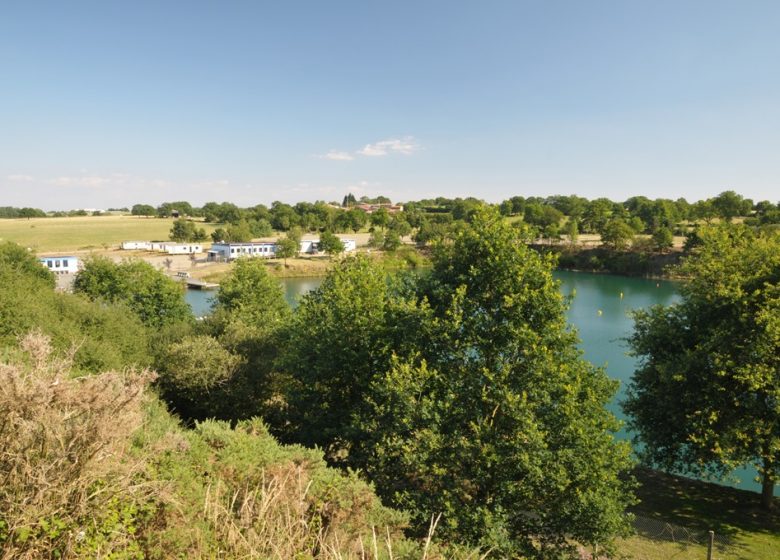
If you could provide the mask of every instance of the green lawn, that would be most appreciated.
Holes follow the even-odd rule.
[[[619,543],[619,552],[627,558],[646,560],[706,560],[707,530],[714,530],[716,537],[713,559],[756,560],[772,560],[780,557],[780,502],[777,498],[774,512],[768,513],[758,508],[759,494],[668,475],[654,471],[640,470],[637,475],[641,485],[638,493],[641,503],[633,509],[638,518],[637,535]]]
[[[0,241],[11,241],[39,252],[57,252],[114,248],[126,240],[167,240],[174,219],[147,218],[132,216],[88,216],[82,217],[19,219],[0,219]],[[208,234],[216,228],[212,224],[199,224]]]

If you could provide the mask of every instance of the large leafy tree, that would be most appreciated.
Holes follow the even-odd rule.
[[[339,254],[344,251],[344,245],[340,238],[331,232],[326,230],[320,235],[319,246],[319,250],[324,252],[331,256]]]
[[[288,236],[279,239],[276,244],[276,251],[275,256],[284,260],[285,267],[287,264],[287,259],[296,257],[298,255],[300,248],[300,242],[288,235]]]
[[[138,260],[127,260],[117,263],[103,257],[93,257],[85,260],[82,270],[78,273],[74,282],[74,292],[85,295],[91,299],[126,305],[145,325],[156,328],[173,323],[192,320],[192,312],[184,297],[184,288],[148,263]]]
[[[368,395],[371,405],[359,421],[374,437],[365,467],[381,492],[395,504],[411,511],[420,522],[433,511],[445,513],[440,526],[444,534],[500,549],[506,554],[544,557],[567,548],[571,539],[588,544],[605,543],[628,528],[624,508],[631,502],[630,484],[620,477],[631,467],[628,446],[613,439],[619,422],[604,408],[613,395],[617,384],[581,357],[575,334],[565,321],[566,304],[552,276],[552,262],[527,248],[516,231],[492,209],[477,212],[472,223],[451,244],[439,248],[432,271],[417,288],[421,306],[430,305],[430,311],[419,315],[417,352],[407,359],[397,356],[387,373],[375,381]]]
[[[180,242],[197,241],[206,240],[206,235],[204,228],[198,228],[193,221],[181,218],[174,221],[168,237],[173,241]]]
[[[186,419],[202,419],[214,417],[230,420],[236,420],[261,415],[271,422],[275,422],[280,403],[271,398],[281,392],[279,379],[273,367],[280,344],[277,336],[289,319],[291,311],[284,298],[284,293],[280,282],[269,275],[262,259],[239,259],[230,274],[222,280],[216,299],[214,311],[205,321],[198,323],[193,332],[183,332],[177,326],[163,332],[157,363],[164,398]]]
[[[367,395],[372,382],[389,370],[393,352],[402,353],[416,334],[416,307],[407,303],[382,267],[364,256],[348,258],[334,266],[319,288],[303,297],[290,324],[279,365],[294,378],[288,395],[290,406],[286,437],[291,440],[324,448],[332,460],[356,464],[354,453],[349,461],[343,460],[349,449],[368,437],[364,430],[353,424],[353,417],[365,407]]]
[[[624,409],[631,418],[630,425],[636,431],[642,457],[651,464],[684,473],[724,475],[740,465],[754,464],[762,478],[762,505],[771,507],[773,490],[780,472],[780,237],[776,234],[755,234],[746,227],[701,228],[696,246],[679,271],[690,279],[680,287],[681,301],[673,305],[636,313],[634,332],[630,340],[633,351],[641,360],[634,375]]]
[[[293,319],[282,365],[294,380],[290,398],[289,439],[326,448],[331,460],[366,471],[386,500],[411,512],[420,528],[433,512],[443,512],[438,534],[459,540],[499,548],[504,554],[547,557],[568,547],[569,542],[605,543],[628,527],[623,508],[631,501],[630,484],[620,478],[630,466],[628,444],[615,442],[616,419],[603,408],[617,388],[602,371],[584,361],[564,317],[565,303],[552,276],[550,261],[527,248],[516,231],[493,210],[481,209],[472,216],[473,224],[464,228],[452,244],[441,246],[429,276],[388,279],[386,272],[364,258],[351,258],[336,266],[319,289],[303,299]]]

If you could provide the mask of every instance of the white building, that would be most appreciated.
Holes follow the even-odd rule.
[[[231,261],[241,257],[276,258],[276,242],[221,242],[212,244],[211,248],[207,254],[207,260],[212,261]],[[305,239],[300,242],[299,253],[302,254],[314,255],[319,253],[319,239]],[[352,252],[356,250],[356,241],[353,239],[341,239],[345,252]]]
[[[317,254],[319,251],[319,239],[304,239],[300,243],[299,253],[304,254]]]
[[[124,241],[121,245],[121,249],[126,250],[151,250],[151,242],[147,241]]]
[[[72,256],[39,256],[39,261],[51,271],[57,274],[73,274],[79,272],[80,264],[78,257]]]
[[[276,243],[270,242],[224,242],[213,244],[207,255],[207,260],[214,261],[222,260],[225,261],[231,261],[241,257],[250,257],[271,258],[275,257],[276,251]]]
[[[320,253],[319,242],[319,238],[313,239],[305,239],[300,242],[300,254],[310,254],[312,255]],[[356,241],[357,240],[339,237],[344,247],[344,252],[352,252],[356,250]]]
[[[190,243],[168,243],[164,245],[162,251],[163,251],[169,254],[193,254],[202,253],[203,249],[202,245],[198,244]]]
[[[203,248],[202,244],[196,243],[180,243],[165,241],[126,241],[121,244],[122,250],[145,250],[171,254],[194,254],[203,252]]]

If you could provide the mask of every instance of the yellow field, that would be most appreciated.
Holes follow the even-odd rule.
[[[116,248],[123,240],[168,240],[173,219],[149,218],[130,216],[87,216],[83,217],[16,219],[0,219],[0,241],[12,241],[37,252],[59,252],[96,250]],[[208,224],[199,224],[209,235],[216,227]]]

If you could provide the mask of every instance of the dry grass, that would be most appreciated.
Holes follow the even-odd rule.
[[[144,393],[154,374],[147,371],[110,372],[76,379],[72,375],[72,354],[55,356],[49,339],[37,332],[24,337],[17,348],[4,350],[5,359],[0,364],[0,560],[51,558],[158,558],[288,559],[437,560],[448,558],[478,560],[480,553],[455,547],[440,548],[431,541],[436,523],[432,522],[428,540],[412,543],[401,534],[405,516],[382,507],[371,488],[355,477],[327,468],[318,451],[278,445],[257,420],[241,423],[234,429],[227,424],[210,421],[192,430],[183,430],[158,401]]]
[[[72,252],[107,249],[118,245],[124,240],[167,240],[174,220],[170,218],[147,218],[135,216],[121,216],[108,215],[102,216],[19,219],[0,219],[0,241],[11,241],[40,253],[45,252]],[[204,223],[197,226],[206,229],[208,235],[216,226]]]
[[[134,486],[132,479],[140,466],[126,455],[129,436],[142,422],[141,402],[144,388],[153,377],[150,372],[111,372],[89,377],[70,378],[72,354],[61,358],[54,357],[49,339],[39,333],[31,333],[20,342],[21,354],[13,362],[0,364],[0,559],[48,558],[54,550],[63,557],[73,554],[80,534],[71,530],[107,502],[120,494],[131,495],[146,492],[144,488]],[[125,542],[114,542],[120,549]]]

